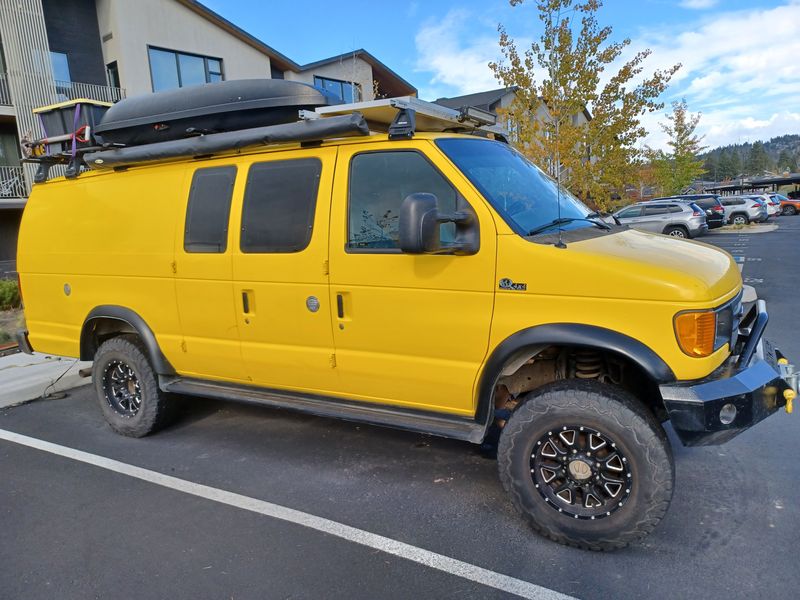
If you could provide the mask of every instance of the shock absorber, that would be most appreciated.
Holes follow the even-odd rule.
[[[602,355],[599,351],[588,349],[582,349],[575,352],[573,356],[575,367],[575,377],[582,379],[601,379],[606,373],[605,363]]]

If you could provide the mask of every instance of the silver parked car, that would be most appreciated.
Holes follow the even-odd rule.
[[[702,209],[695,204],[691,203],[672,201],[674,202],[641,202],[624,208],[614,214],[619,221],[636,229],[664,234],[676,237],[693,238],[705,234],[708,229],[705,215]]]
[[[757,200],[750,196],[723,196],[721,199],[725,212],[726,222],[738,225],[743,225],[753,222],[762,222],[767,220],[769,216],[766,204]]]

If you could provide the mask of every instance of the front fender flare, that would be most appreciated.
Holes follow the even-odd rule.
[[[671,382],[676,379],[670,368],[652,349],[635,339],[615,331],[592,325],[568,323],[557,323],[535,326],[522,330],[508,337],[495,348],[486,363],[479,380],[477,406],[475,418],[488,429],[493,420],[494,389],[505,365],[520,357],[532,348],[554,345],[564,345],[595,348],[615,353],[628,359],[636,364],[658,384]]]

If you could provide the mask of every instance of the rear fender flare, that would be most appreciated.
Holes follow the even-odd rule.
[[[103,320],[113,320],[126,324],[138,335],[144,346],[155,371],[160,375],[175,375],[176,373],[174,369],[162,352],[153,332],[142,317],[129,308],[113,305],[103,305],[94,308],[86,318],[81,329],[80,348],[80,360],[92,361],[99,345],[98,340],[94,334],[96,325]]]

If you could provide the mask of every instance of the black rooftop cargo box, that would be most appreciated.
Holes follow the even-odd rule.
[[[128,98],[110,107],[95,130],[97,140],[104,144],[139,145],[174,140],[201,134],[238,130],[298,121],[298,110],[330,105],[341,102],[336,96],[307,84],[277,79],[249,79],[206,84]]]

